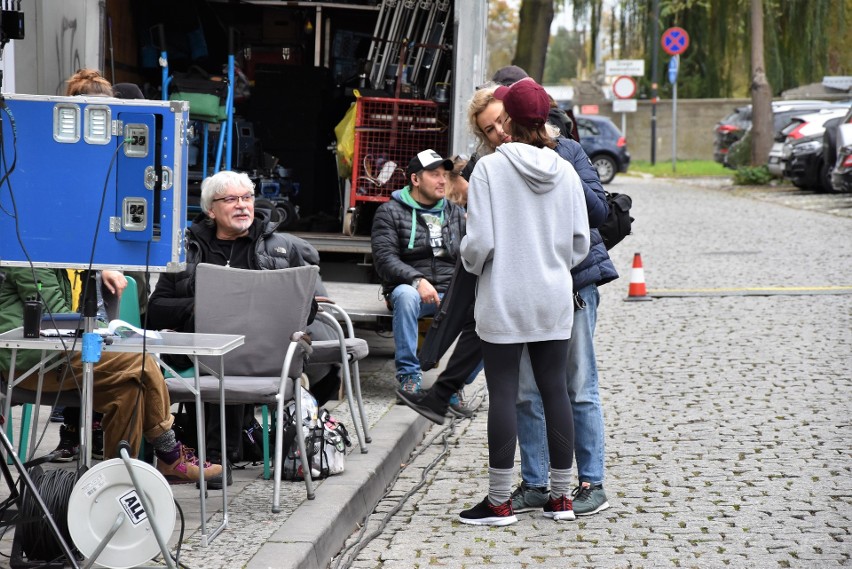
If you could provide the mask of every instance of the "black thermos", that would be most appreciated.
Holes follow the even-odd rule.
[[[35,298],[30,298],[24,303],[23,334],[24,338],[38,338],[40,335],[40,329],[42,314],[42,302]]]

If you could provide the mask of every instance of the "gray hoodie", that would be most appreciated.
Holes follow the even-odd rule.
[[[491,343],[504,344],[569,339],[573,323],[573,310],[571,269],[586,257],[590,243],[587,210],[581,182],[573,167],[552,150],[519,143],[506,143],[497,148],[496,152],[479,160],[471,177],[468,202],[467,233],[461,244],[461,255],[465,269],[478,276],[475,318],[480,338]]]

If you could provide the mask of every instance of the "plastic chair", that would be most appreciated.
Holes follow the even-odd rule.
[[[317,320],[325,322],[337,332],[338,340],[313,341],[312,346],[313,351],[309,359],[309,363],[340,363],[343,376],[343,380],[355,432],[358,438],[362,454],[368,452],[365,443],[372,442],[368,430],[368,423],[361,392],[359,368],[359,361],[365,358],[369,353],[367,342],[363,339],[355,337],[353,324],[345,310],[332,302],[319,302],[320,310],[316,316]],[[361,429],[359,432],[355,409],[356,403],[360,413]],[[343,321],[346,326],[346,332],[340,325],[339,321]]]
[[[123,320],[137,327],[141,326],[140,309],[138,295],[138,285],[133,277],[126,276],[127,286],[122,295],[119,306],[119,319]]]
[[[305,364],[302,355],[311,349],[301,338],[306,328],[319,268],[312,266],[273,270],[244,270],[200,263],[196,270],[196,300],[195,330],[200,333],[243,334],[246,343],[225,356],[223,381],[226,404],[249,404],[276,405],[278,418],[284,417],[284,402],[295,400],[297,417],[303,417],[300,397],[294,395]],[[199,358],[198,394],[185,378],[166,377],[172,402],[219,402],[219,380],[203,373],[218,365],[218,359]],[[283,458],[283,420],[277,420],[274,462],[273,512],[280,512],[280,487]],[[308,500],[315,496],[309,468],[304,468],[304,474]],[[296,440],[301,457],[307,457],[304,436],[297,436]]]

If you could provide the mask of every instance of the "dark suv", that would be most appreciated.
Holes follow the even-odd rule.
[[[630,155],[627,148],[626,140],[618,129],[608,117],[596,115],[576,115],[576,119],[580,138],[580,144],[596,168],[602,183],[607,184],[612,181],[617,173],[627,172],[630,161]]]

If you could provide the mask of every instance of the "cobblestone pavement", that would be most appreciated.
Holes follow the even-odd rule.
[[[634,199],[635,232],[611,252],[622,279],[601,288],[597,343],[607,434],[607,495],[612,508],[594,516],[558,524],[535,513],[519,514],[519,523],[503,528],[484,528],[458,523],[457,512],[480,501],[487,489],[486,399],[473,419],[431,429],[419,451],[367,524],[366,533],[380,532],[372,542],[353,534],[347,545],[366,544],[350,565],[357,568],[468,567],[754,567],[759,568],[852,566],[852,459],[849,454],[852,405],[852,219],[800,208],[745,190],[702,184],[621,177],[609,189],[630,194]],[[657,298],[650,302],[625,303],[633,252],[641,252],[649,290],[703,289],[702,295],[684,298]],[[730,291],[761,287],[776,289],[761,296],[737,296]],[[789,287],[814,288],[813,293],[794,295]],[[331,566],[347,566],[352,550]],[[401,501],[424,477],[423,486]]]

